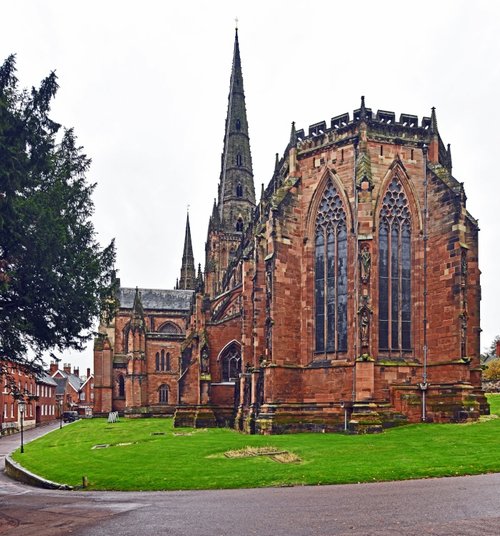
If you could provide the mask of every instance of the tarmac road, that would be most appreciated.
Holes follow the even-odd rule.
[[[0,477],[0,535],[46,536],[73,535],[99,536],[114,535],[231,536],[235,534],[267,536],[385,535],[500,535],[500,474],[463,477],[352,485],[187,492],[69,492],[35,489],[10,480],[1,472]],[[18,435],[0,439],[0,462],[3,470],[3,457],[20,443]],[[26,432],[27,440],[56,427],[51,426]]]

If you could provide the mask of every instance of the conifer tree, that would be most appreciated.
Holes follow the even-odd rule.
[[[113,270],[115,251],[113,242],[103,249],[99,246],[91,219],[94,209],[91,195],[95,186],[86,181],[90,160],[78,145],[73,129],[64,129],[49,117],[51,103],[58,89],[57,78],[53,72],[31,91],[20,89],[16,78],[15,57],[10,55],[0,68],[0,367],[8,360],[35,370],[40,367],[42,353],[50,349],[81,349],[92,335],[91,328],[104,307],[110,307],[113,302],[115,279]]]

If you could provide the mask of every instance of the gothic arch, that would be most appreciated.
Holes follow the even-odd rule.
[[[182,334],[182,332],[181,328],[174,323],[170,321],[167,321],[160,326],[158,330],[159,333],[170,334]]]
[[[350,203],[349,202],[347,194],[335,170],[326,169],[320,180],[319,180],[310,202],[306,218],[306,235],[309,240],[313,240],[315,235],[316,217],[319,207],[325,191],[328,186],[329,182],[331,182],[338,193],[341,199],[344,210],[346,213],[346,219],[349,223],[348,228],[349,232],[353,227],[353,217]]]
[[[400,181],[401,185],[410,205],[410,212],[412,216],[413,223],[412,224],[414,232],[418,231],[422,233],[423,227],[422,214],[418,194],[403,164],[399,158],[396,158],[390,166],[383,179],[380,186],[375,203],[373,229],[377,230],[382,202],[390,183],[395,178]]]
[[[237,380],[241,371],[241,345],[237,340],[232,340],[224,346],[224,347],[219,353],[217,360],[220,364],[221,370],[221,382],[233,382]]]

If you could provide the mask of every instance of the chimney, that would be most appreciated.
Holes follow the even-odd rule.
[[[90,368],[87,368],[87,378],[89,378],[91,374]]]
[[[70,374],[71,374],[71,365],[68,363],[66,363],[63,365],[63,369],[65,373]]]
[[[57,373],[58,368],[58,364],[57,362],[53,362],[51,364],[50,362],[49,374],[52,376],[56,371]]]
[[[74,367],[73,372],[74,375],[78,377],[79,377],[79,367]]]

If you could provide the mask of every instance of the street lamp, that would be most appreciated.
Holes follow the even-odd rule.
[[[58,402],[59,408],[60,430],[61,429],[62,429],[63,418],[62,414],[63,402],[62,398],[59,398]]]
[[[24,439],[23,435],[24,429],[24,421],[25,403],[23,400],[19,400],[18,403],[18,408],[20,415],[20,421],[21,443],[21,448],[20,452],[24,454]]]

